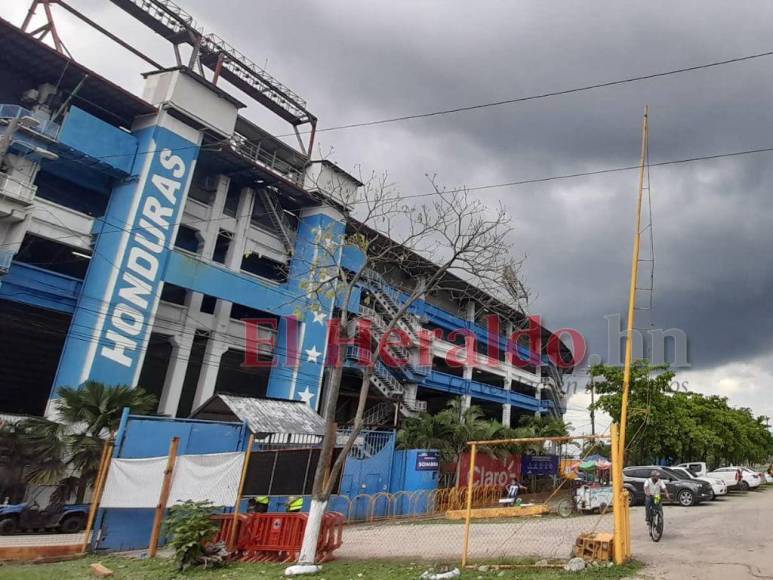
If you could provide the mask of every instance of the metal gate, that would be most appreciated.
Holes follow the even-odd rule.
[[[351,501],[352,520],[366,520],[370,515],[383,516],[388,506],[384,503],[377,505],[375,514],[369,514],[368,510],[371,496],[375,494],[389,491],[395,447],[395,433],[391,431],[362,431],[357,437],[356,443],[349,455],[341,478],[340,489],[340,495],[348,496]],[[349,431],[339,431],[339,438],[348,437]]]

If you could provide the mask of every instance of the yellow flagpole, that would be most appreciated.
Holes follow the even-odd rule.
[[[638,282],[638,271],[641,225],[641,214],[648,144],[648,107],[645,107],[642,123],[642,133],[640,167],[640,172],[634,235],[627,320],[626,342],[619,433],[618,452],[618,459],[621,470],[624,461],[631,372],[633,341],[633,331],[635,320],[636,289]]]
[[[633,348],[633,333],[635,318],[636,291],[638,283],[638,274],[641,228],[641,214],[648,149],[648,107],[645,106],[642,124],[640,167],[631,269],[627,323],[620,420],[618,425],[612,425],[612,458],[614,521],[614,559],[617,564],[623,564],[631,554],[627,496],[623,484],[623,470],[625,457],[627,422]]]
[[[462,569],[467,565],[468,559],[470,533],[471,513],[474,487],[473,483],[474,475],[474,471],[477,453],[477,445],[472,442],[469,459],[469,467],[467,487],[466,507],[465,518],[464,541],[462,563]],[[461,462],[461,457],[457,460]]]

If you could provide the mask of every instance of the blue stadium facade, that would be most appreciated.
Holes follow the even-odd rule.
[[[322,245],[336,247],[346,231],[347,209],[332,201],[326,187],[358,188],[362,184],[332,163],[313,160],[238,114],[244,104],[200,73],[183,66],[149,73],[141,99],[0,19],[0,285],[0,413],[43,415],[56,399],[58,387],[96,380],[111,384],[139,385],[158,396],[160,413],[184,417],[217,392],[302,400],[321,412],[336,413],[342,423],[352,418],[358,385],[356,365],[346,371],[338,409],[321,409],[327,349],[327,322],[335,315],[336,299],[325,300],[312,312],[303,286],[313,265],[335,260],[352,270],[358,268],[356,252],[321,252]],[[408,321],[409,332],[416,334],[422,327],[444,333],[461,329],[478,338],[483,351],[494,341],[502,357],[452,369],[443,360],[453,343],[435,340],[431,367],[378,368],[373,376],[367,414],[370,424],[388,423],[424,410],[438,411],[454,396],[482,406],[487,414],[513,425],[522,414],[564,413],[562,376],[544,352],[520,352],[531,364],[514,366],[506,355],[508,324],[495,336],[486,331],[476,302],[457,303],[449,296],[439,296],[415,303]],[[371,319],[387,320],[401,296],[386,272],[365,275],[352,309]],[[316,121],[298,96],[274,82],[270,91],[254,92],[257,101],[295,126]],[[287,358],[287,344],[297,345],[298,365],[267,364]],[[245,364],[247,353],[256,345],[255,361],[266,364]],[[521,314],[510,310],[503,319],[516,320]],[[287,321],[300,310],[298,325]],[[244,321],[263,320],[257,329]]]

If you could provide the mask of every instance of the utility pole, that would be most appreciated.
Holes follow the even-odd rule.
[[[622,470],[622,464],[624,460],[631,372],[633,341],[633,335],[635,319],[636,290],[638,282],[638,271],[641,230],[641,213],[648,147],[648,107],[645,106],[645,110],[642,122],[642,133],[640,167],[640,174],[635,225],[629,297],[623,379],[621,409],[619,431],[620,442],[618,448],[619,455],[618,460]]]
[[[591,404],[590,411],[591,429],[591,433],[594,437],[596,435],[595,422],[595,388],[594,377],[591,373],[590,382]]]
[[[627,497],[623,487],[623,467],[625,455],[628,408],[630,385],[635,314],[636,291],[638,280],[639,251],[641,232],[641,212],[648,151],[648,107],[645,107],[642,123],[640,173],[636,212],[630,282],[625,354],[624,363],[620,418],[619,424],[612,424],[612,461],[614,520],[614,540],[615,544],[614,555],[616,564],[623,564],[631,555],[629,516]]]

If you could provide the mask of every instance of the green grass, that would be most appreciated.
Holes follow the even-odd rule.
[[[118,556],[91,557],[49,564],[0,565],[0,580],[78,580],[92,578],[89,572],[89,564],[99,562],[114,571],[115,580],[130,579],[166,580],[176,578],[247,579],[281,579],[286,565],[268,564],[233,564],[223,568],[206,570],[196,569],[190,570],[183,575],[177,573],[172,562],[166,559],[140,560]],[[361,579],[394,580],[418,577],[426,570],[432,567],[429,563],[384,561],[346,561],[325,564],[321,573],[311,577],[320,580],[356,580]],[[539,580],[574,579],[579,580],[602,579],[615,579],[629,577],[641,568],[641,564],[634,562],[621,567],[607,567],[592,568],[580,573],[569,573],[553,569],[538,570],[525,568],[487,571],[467,570],[460,577],[466,579],[499,579]],[[452,564],[441,569],[454,568]]]

